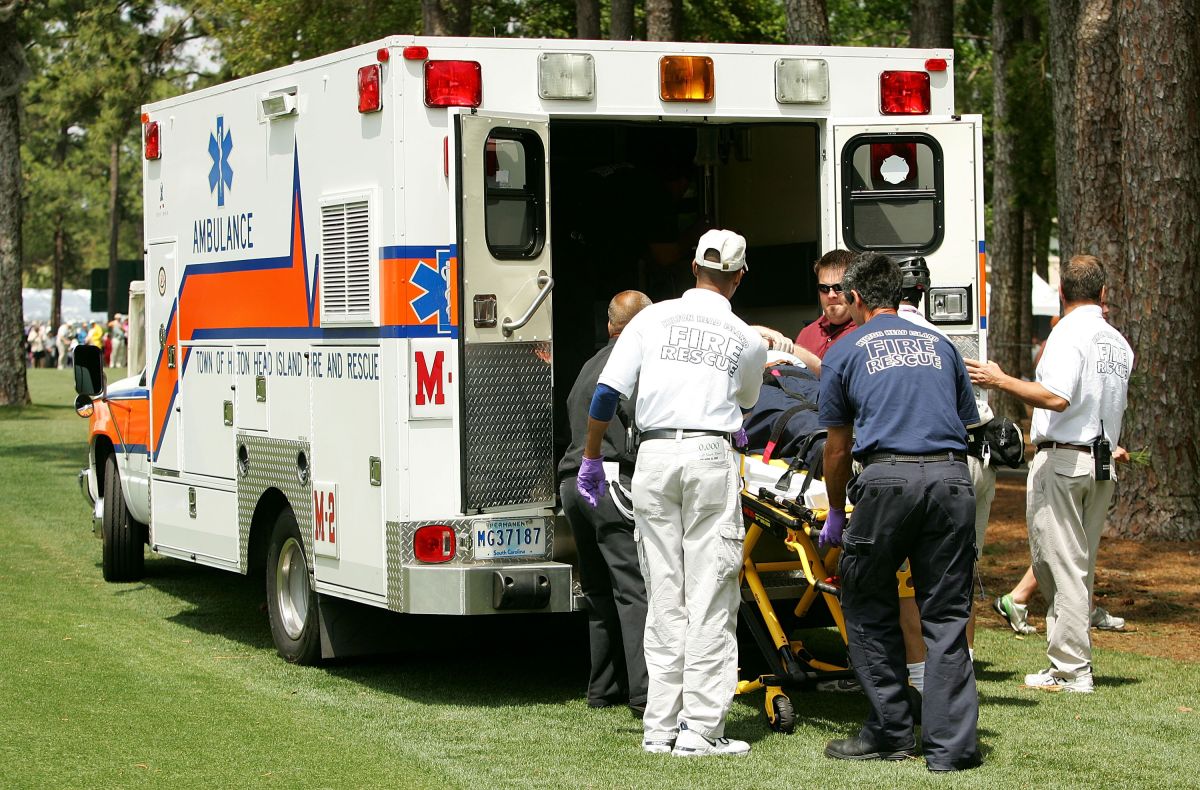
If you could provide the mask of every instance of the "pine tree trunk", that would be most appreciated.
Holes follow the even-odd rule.
[[[788,44],[827,46],[831,44],[826,0],[783,0],[786,20],[786,39]]]
[[[576,0],[576,38],[581,39],[592,40],[600,38],[600,25],[599,4],[598,0]]]
[[[447,36],[452,35],[448,16],[442,5],[440,0],[421,0],[422,18],[422,27],[423,35],[432,36]]]
[[[52,290],[50,327],[56,332],[62,322],[61,309],[65,261],[65,233],[63,216],[60,212],[55,215],[54,224],[54,238],[52,258]]]
[[[624,41],[631,40],[635,37],[634,20],[634,8],[632,0],[612,0],[610,8],[610,39],[616,41]]]
[[[1020,108],[1009,107],[1010,67],[1017,36],[1010,0],[993,0],[993,67],[994,79],[993,184],[992,189],[993,225],[989,242],[992,291],[989,309],[988,357],[1011,375],[1020,375],[1025,369],[1021,355],[1026,340],[1020,336],[1022,315],[1026,309],[1021,299],[1029,278],[1024,263],[1024,213],[1020,205],[1016,166],[1013,116]],[[996,414],[1022,420],[1026,414],[1025,406],[1013,396],[995,390],[990,397],[991,405]]]
[[[681,3],[677,0],[646,0],[645,7],[646,12],[647,40],[652,41],[679,41],[680,34]]]
[[[13,8],[9,7],[0,14],[0,405],[22,405],[30,403],[25,366],[22,294],[22,224],[20,134],[20,88],[27,76],[23,48],[17,34]]]
[[[1108,277],[1112,321],[1134,346],[1135,362],[1121,442],[1126,448],[1150,450],[1150,465],[1121,469],[1114,509],[1109,518],[1109,530],[1120,535],[1194,539],[1200,536],[1200,449],[1200,345],[1194,335],[1200,319],[1200,135],[1200,13],[1194,0],[1164,0],[1151,4],[1117,0],[1119,73],[1122,102],[1119,117],[1123,133],[1122,163],[1126,187],[1121,206],[1125,221],[1123,274]]]
[[[107,314],[110,321],[117,311],[119,278],[118,263],[118,250],[120,219],[120,145],[117,139],[110,144],[110,189],[108,209],[109,213],[109,230],[107,292]]]
[[[953,49],[954,0],[911,0],[910,46],[916,48],[936,48]]]

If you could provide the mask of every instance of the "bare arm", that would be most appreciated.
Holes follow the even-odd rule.
[[[852,457],[851,453],[853,440],[852,425],[829,427],[824,452],[824,476],[830,508],[835,509],[844,509],[846,502],[846,487],[850,477]]]
[[[776,330],[763,326],[755,325],[750,328],[759,334],[767,344],[768,350],[776,350],[796,356],[804,365],[818,377],[820,376],[821,364],[820,358],[806,349],[796,344]]]
[[[601,421],[589,416],[587,433],[583,455],[585,458],[596,459],[601,457],[602,440],[610,421]]]
[[[1037,382],[1030,382],[1008,375],[994,362],[982,362],[972,359],[964,359],[972,383],[986,389],[994,389],[1012,394],[1025,403],[1036,407],[1058,412],[1064,411],[1070,404],[1067,400],[1053,393]]]

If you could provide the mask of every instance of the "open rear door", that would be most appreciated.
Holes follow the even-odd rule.
[[[839,245],[858,250],[873,250],[896,256],[919,254],[925,257],[931,271],[932,289],[921,307],[927,317],[950,335],[965,357],[983,358],[987,315],[986,310],[982,200],[981,116],[965,116],[934,122],[834,126],[834,140],[837,153],[837,219],[840,236]]]
[[[551,292],[554,284],[551,264],[548,197],[548,119],[544,117],[464,113],[456,115],[458,219],[463,327],[461,399],[464,512],[553,505],[555,481],[552,411],[553,404]]]

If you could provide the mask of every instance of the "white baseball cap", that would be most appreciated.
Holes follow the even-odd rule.
[[[732,231],[723,229],[710,229],[701,236],[696,248],[695,261],[700,266],[717,270],[730,272],[742,269],[748,270],[745,257],[746,242],[743,236]],[[705,255],[709,250],[716,250],[719,254],[719,261],[706,260]]]

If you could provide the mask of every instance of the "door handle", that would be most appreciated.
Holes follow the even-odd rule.
[[[526,325],[537,310],[547,298],[554,286],[554,278],[542,270],[537,279],[540,290],[532,303],[523,315],[514,322],[507,316],[502,323],[503,331],[506,337]]]

